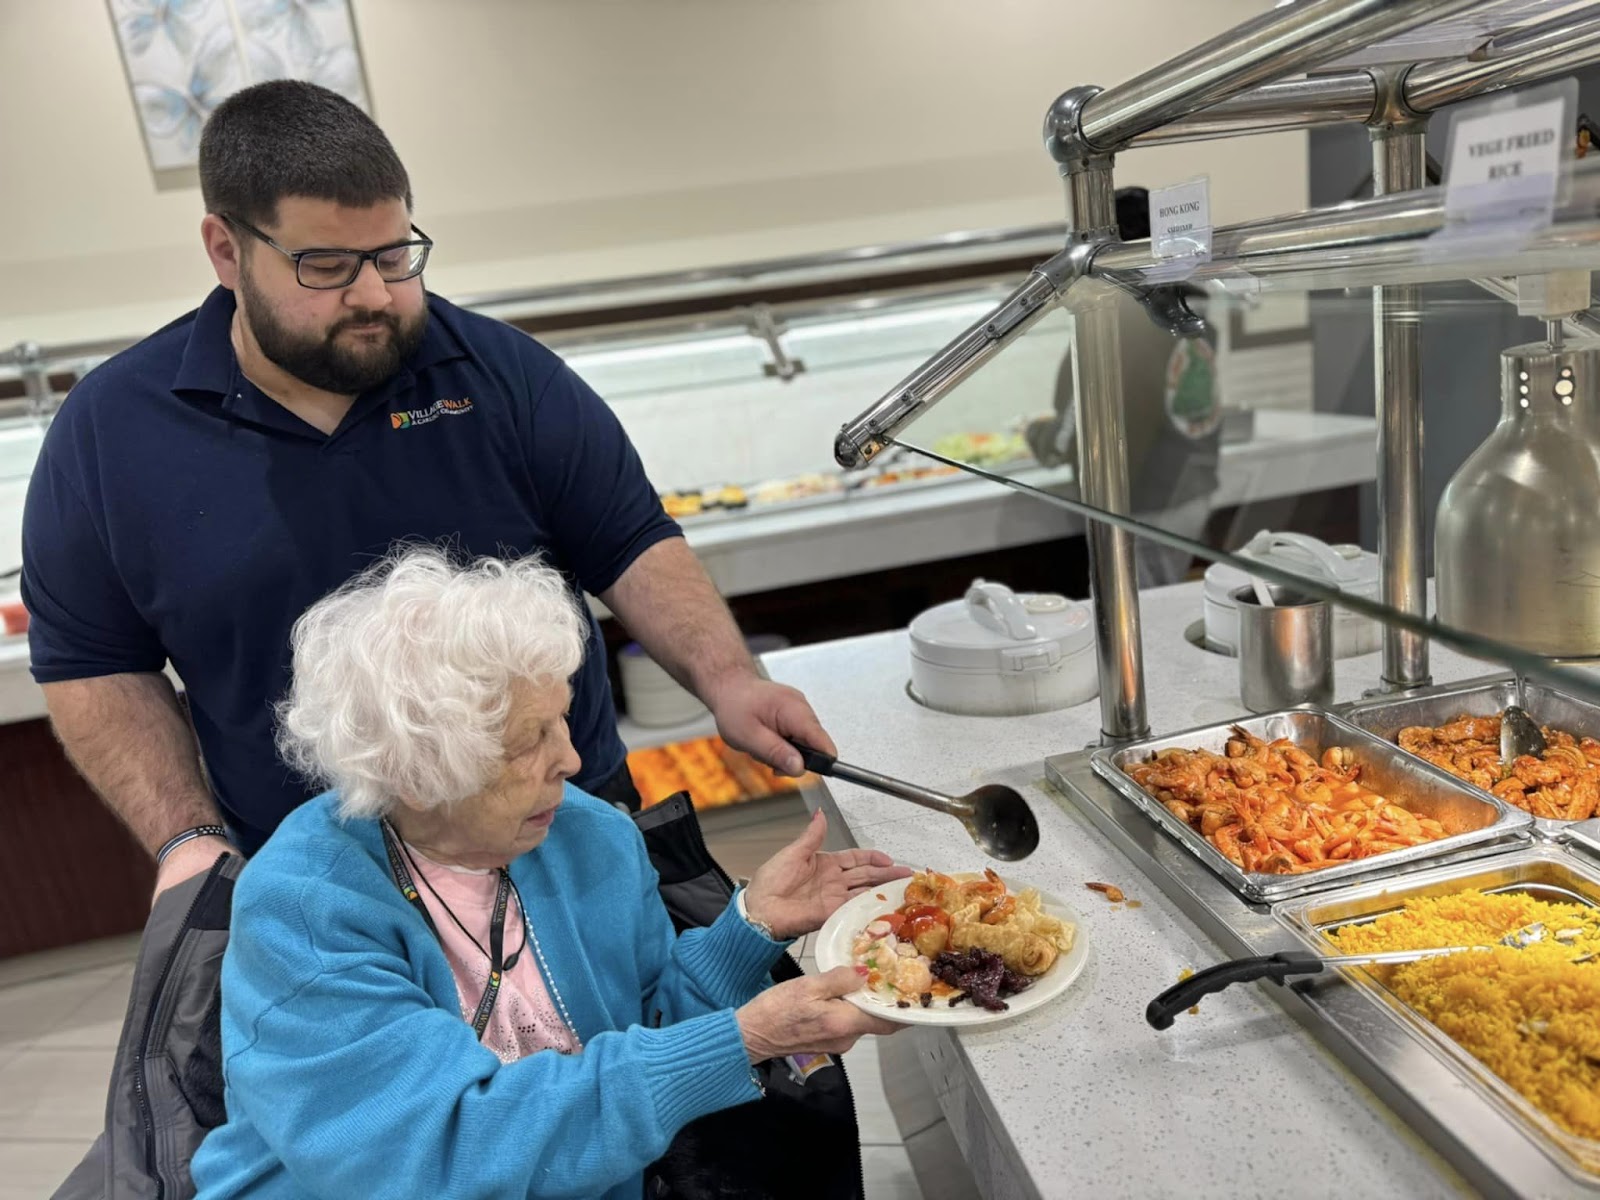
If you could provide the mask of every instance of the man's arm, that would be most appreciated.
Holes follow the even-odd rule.
[[[681,684],[696,694],[715,715],[720,734],[728,743],[793,776],[804,772],[800,755],[784,740],[791,737],[833,755],[837,749],[798,690],[761,678],[728,607],[684,539],[673,536],[647,547],[600,598],[658,663]]]
[[[75,767],[152,855],[171,837],[192,827],[221,823],[220,813],[203,779],[196,742],[169,680],[161,673],[126,673],[42,684],[54,731]],[[224,838],[200,837],[177,846],[160,867],[155,894],[208,868],[230,845]]]

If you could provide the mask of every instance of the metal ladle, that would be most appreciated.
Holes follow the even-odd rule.
[[[803,758],[806,769],[823,776],[847,781],[958,818],[981,850],[994,859],[1010,862],[1025,858],[1037,848],[1040,833],[1034,815],[1021,794],[1009,786],[986,784],[960,797],[953,797],[839,761],[834,757],[791,741]]]
[[[1516,678],[1516,690],[1518,703],[1508,706],[1503,713],[1500,740],[1501,760],[1508,765],[1521,756],[1541,756],[1546,748],[1546,741],[1538,724],[1530,716],[1523,705],[1524,695],[1524,682],[1520,674]]]

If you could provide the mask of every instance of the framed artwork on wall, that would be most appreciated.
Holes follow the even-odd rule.
[[[370,112],[371,105],[349,0],[106,0],[149,160],[157,174],[195,166],[201,128],[212,110],[227,96],[249,84],[279,78],[303,79],[332,88]]]

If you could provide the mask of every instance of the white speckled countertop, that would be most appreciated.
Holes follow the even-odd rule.
[[[931,712],[906,696],[910,650],[903,630],[786,651],[763,658],[770,676],[804,691],[835,738],[842,759],[959,795],[981,781],[1011,783],[1026,794],[1042,827],[1040,849],[1009,872],[1062,897],[1079,912],[1092,947],[1090,965],[1059,1002],[990,1030],[925,1038],[924,1059],[953,1130],[988,1196],[1161,1197],[1170,1195],[1419,1198],[1461,1195],[1466,1189],[1457,1175],[1256,986],[1207,998],[1201,1013],[1157,1034],[1143,1020],[1147,1002],[1178,979],[1180,970],[1218,961],[1217,948],[1078,813],[1043,787],[1045,756],[1083,747],[1099,736],[1099,703],[1032,717],[970,718]],[[1184,640],[1182,631],[1202,614],[1199,583],[1144,593],[1145,664],[1151,729],[1164,734],[1241,715],[1235,660],[1205,653]],[[828,791],[856,843],[885,850],[904,863],[959,871],[984,864],[958,823],[851,785],[829,780]],[[1337,663],[1338,699],[1353,700],[1379,682],[1379,655]],[[1433,646],[1432,675],[1440,684],[1487,674],[1493,669]],[[1083,886],[1090,879],[1117,883],[1143,907],[1115,907]]]

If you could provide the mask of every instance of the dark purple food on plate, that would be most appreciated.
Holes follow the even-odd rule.
[[[1008,1007],[1003,998],[1025,991],[1031,984],[1031,979],[1007,969],[999,954],[976,947],[963,951],[944,951],[932,961],[930,971],[936,979],[963,992],[979,1007],[992,1012],[1008,1011]]]

